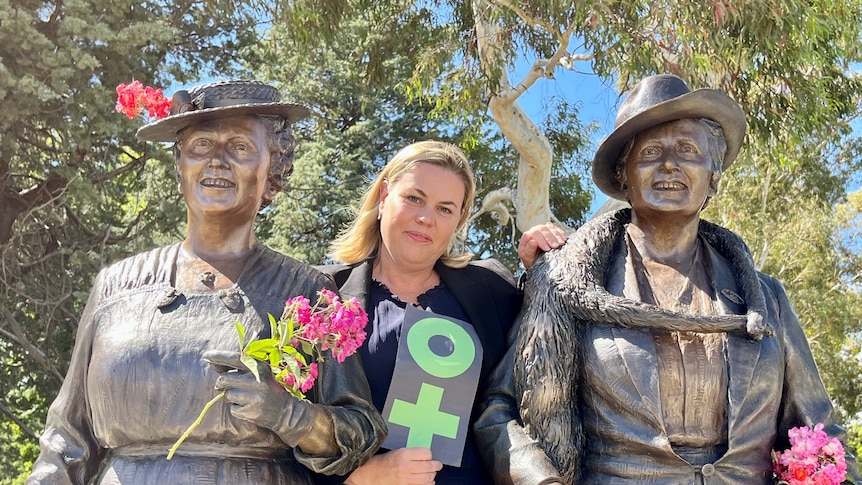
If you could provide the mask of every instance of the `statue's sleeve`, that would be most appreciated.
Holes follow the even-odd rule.
[[[774,278],[769,277],[769,284],[778,306],[780,324],[785,350],[784,390],[778,432],[778,441],[773,449],[785,449],[789,447],[788,430],[793,427],[804,426],[812,427],[821,422],[824,426],[824,430],[830,437],[839,439],[844,444],[847,467],[847,480],[851,483],[862,484],[857,462],[847,445],[847,439],[845,431],[837,422],[833,406],[818,371],[806,337],[797,316],[788,299],[783,285]]]
[[[532,485],[562,482],[560,475],[537,441],[530,437],[524,428],[519,414],[514,381],[514,359],[519,331],[527,330],[534,322],[530,317],[537,307],[530,308],[526,303],[508,335],[508,350],[489,377],[478,407],[479,416],[473,426],[477,447],[496,484]]]
[[[96,313],[100,305],[104,275],[104,270],[97,277],[80,320],[70,365],[58,395],[49,408],[44,431],[40,438],[40,453],[26,484],[88,484],[96,474],[108,450],[99,445],[95,437],[87,395],[87,374],[92,348]]]

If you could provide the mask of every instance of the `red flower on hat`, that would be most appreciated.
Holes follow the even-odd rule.
[[[161,89],[156,89],[149,86],[144,87],[138,80],[134,80],[129,84],[120,83],[116,89],[118,97],[115,107],[116,111],[124,114],[131,119],[142,114],[145,109],[147,114],[150,119],[154,120],[166,117],[170,111],[171,100],[163,95]]]

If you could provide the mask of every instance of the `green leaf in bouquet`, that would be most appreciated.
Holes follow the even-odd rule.
[[[278,327],[279,333],[279,347],[289,346],[289,342],[292,340],[294,331],[293,326],[285,322],[280,322]]]
[[[321,361],[322,359],[322,355],[318,348],[306,341],[302,341],[301,346],[304,353],[313,357],[316,353],[318,357],[314,360]]]
[[[276,351],[272,351],[274,352],[270,352],[268,356],[270,365],[273,369],[278,368],[280,363],[281,357],[280,352]]]
[[[294,360],[300,360],[304,364],[306,363],[305,356],[296,349],[290,346],[285,346],[281,350],[282,359],[289,361]]]
[[[268,319],[270,324],[271,336],[273,338],[277,338],[277,330],[278,322],[272,314],[268,314]]]
[[[288,392],[294,396],[300,399],[304,399],[305,398],[305,394],[301,392],[301,390],[297,388],[287,388]]]
[[[260,382],[260,375],[258,370],[257,359],[247,354],[243,354],[240,358],[241,361],[249,370],[255,377],[257,382]]]
[[[263,352],[262,357],[258,360],[264,360],[268,357],[265,356],[272,351],[277,349],[278,339],[269,338],[267,339],[263,339],[250,342],[246,348],[245,353],[256,356]]]
[[[283,359],[284,364],[288,369],[292,373],[295,375],[299,375],[300,369],[296,359],[288,358]]]
[[[245,330],[243,326],[240,322],[236,321],[234,322],[237,332],[238,336],[239,348],[244,350],[245,346]]]

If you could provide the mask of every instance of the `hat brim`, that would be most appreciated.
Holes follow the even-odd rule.
[[[192,124],[213,119],[235,116],[251,115],[272,116],[279,116],[286,118],[288,122],[292,124],[311,115],[311,110],[303,105],[285,103],[252,103],[189,111],[154,121],[140,128],[136,134],[137,138],[143,141],[168,142],[175,142],[180,131]]]
[[[721,125],[728,145],[723,162],[723,169],[727,168],[735,161],[743,142],[746,126],[745,115],[738,103],[721,91],[710,89],[699,89],[653,106],[633,116],[614,129],[612,133],[601,142],[592,162],[592,173],[594,182],[602,192],[615,199],[626,200],[626,194],[618,182],[615,171],[622,151],[630,140],[640,132],[652,127],[674,120],[706,118],[714,121]]]

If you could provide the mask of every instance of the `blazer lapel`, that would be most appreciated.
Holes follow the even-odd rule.
[[[505,345],[505,335],[499,335],[499,327],[497,323],[501,317],[495,302],[495,297],[487,284],[483,284],[481,280],[473,277],[472,272],[466,269],[460,270],[455,270],[444,265],[438,261],[434,268],[466,313],[483,346],[487,347],[491,342],[498,343],[501,347]],[[493,361],[495,353],[486,348],[483,351],[483,376],[498,363]]]
[[[657,354],[652,332],[636,329],[628,329],[614,326],[611,330],[617,348],[625,365],[626,372],[635,388],[642,399],[645,407],[654,418],[661,428],[665,428],[661,410]]]
[[[370,290],[372,265],[370,259],[356,265],[350,272],[344,283],[340,289],[340,293],[343,299],[353,297],[357,299],[364,308],[368,311],[368,295]]]
[[[736,436],[733,430],[739,417],[739,410],[748,393],[757,363],[760,359],[762,343],[749,338],[729,335],[727,336],[728,394],[728,436]],[[713,277],[713,288],[716,294],[717,310],[720,314],[730,314],[745,315],[747,310],[744,299],[739,293],[735,277],[732,271],[715,252],[715,250],[707,243],[710,264]]]

